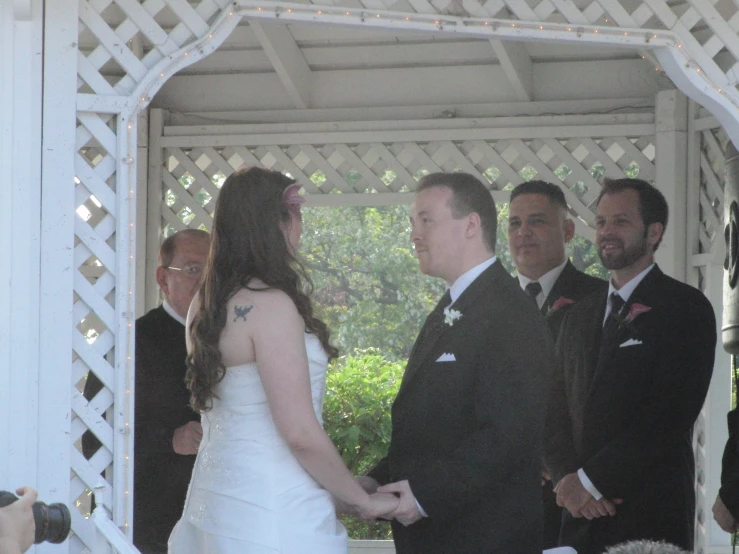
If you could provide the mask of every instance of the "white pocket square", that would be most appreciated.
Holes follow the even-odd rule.
[[[619,347],[625,347],[642,344],[642,341],[635,339],[630,339],[619,345],[621,346]]]
[[[440,362],[451,362],[456,361],[456,356],[452,353],[444,353],[435,361]]]

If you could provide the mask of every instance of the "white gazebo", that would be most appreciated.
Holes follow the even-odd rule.
[[[701,289],[722,314],[724,187],[724,156],[729,139],[739,146],[739,0],[232,0],[0,0],[0,173],[3,250],[0,331],[0,489],[33,484],[44,501],[62,501],[74,507],[92,489],[101,508],[89,519],[73,508],[73,537],[63,546],[40,545],[35,552],[133,552],[131,537],[133,320],[157,302],[152,277],[163,228],[209,225],[219,181],[245,162],[287,171],[305,185],[311,205],[377,205],[409,202],[419,172],[462,169],[486,180],[496,201],[507,201],[505,187],[529,173],[561,185],[578,219],[578,233],[592,238],[592,203],[600,190],[595,176],[634,174],[654,182],[668,197],[672,219],[658,259],[666,272]],[[711,508],[718,486],[730,391],[730,357],[718,346],[713,384],[695,430],[697,510],[696,553],[728,553],[729,537],[712,522]],[[92,370],[106,386],[90,403],[80,394],[80,382]],[[79,438],[90,428],[104,445],[89,462],[80,453]]]

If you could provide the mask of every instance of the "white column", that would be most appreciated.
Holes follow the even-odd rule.
[[[678,90],[660,91],[656,97],[656,141],[655,186],[665,195],[669,208],[669,218],[667,230],[656,254],[657,262],[665,273],[683,282],[687,279],[685,246],[687,238],[687,185],[688,101],[686,96]]]
[[[145,311],[155,308],[160,302],[158,289],[155,275],[159,248],[162,239],[161,232],[163,193],[163,149],[161,143],[164,126],[164,111],[160,109],[150,109],[149,114],[148,160],[147,187],[145,191],[140,191],[140,195],[147,195],[146,250],[145,299]]]
[[[43,133],[42,141],[41,256],[40,302],[39,308],[40,328],[38,391],[39,442],[38,479],[39,492],[44,500],[59,500],[70,503],[70,475],[72,372],[73,328],[72,304],[75,269],[74,258],[75,185],[74,156],[75,150],[78,20],[78,3],[65,0],[45,0],[44,58]],[[38,552],[58,553],[62,551],[59,546],[45,544],[36,548]],[[81,515],[71,506],[73,528]]]
[[[147,205],[148,199],[147,194],[149,143],[148,135],[149,131],[149,110],[143,112],[138,116],[137,133],[137,142],[136,167],[137,171],[136,238],[136,301],[135,318],[139,317],[146,312],[146,285],[147,265],[146,261],[147,249]]]
[[[721,461],[724,446],[728,436],[726,421],[726,414],[731,408],[731,357],[722,349],[721,330],[723,272],[721,248],[716,248],[716,252],[711,261],[706,267],[706,281],[705,294],[712,303],[717,319],[718,339],[716,349],[716,358],[712,380],[701,416],[703,422],[701,428],[696,430],[696,435],[702,433],[703,437],[696,436],[696,443],[703,443],[702,447],[696,446],[697,503],[696,510],[697,514],[696,538],[703,532],[702,543],[696,544],[696,552],[707,554],[729,553],[730,536],[721,530],[713,520],[711,509],[720,485]]]
[[[0,266],[0,348],[0,489],[12,490],[21,485],[39,486],[38,468],[45,451],[38,449],[39,401],[37,386],[39,374],[39,236],[41,179],[40,160],[41,143],[42,37],[42,0],[33,0],[20,5],[0,1],[0,76],[0,103],[3,107],[3,115],[0,119],[0,199],[0,252],[4,262]],[[50,498],[48,491],[44,491],[44,500]],[[57,500],[68,500],[55,494]]]

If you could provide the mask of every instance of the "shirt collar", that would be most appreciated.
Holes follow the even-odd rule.
[[[541,285],[542,290],[536,298],[538,307],[541,307],[551,292],[557,280],[567,264],[568,260],[566,259],[563,263],[548,271],[538,279],[531,279],[520,273],[518,273],[518,278],[521,288],[525,290],[526,286],[530,283],[536,281]]]
[[[615,291],[624,301],[626,303],[636,288],[648,273],[653,269],[656,264],[653,263],[644,270],[625,284],[620,289],[616,289],[613,284],[612,279],[609,279],[609,286],[606,310],[604,318],[604,322],[608,317],[611,310],[611,296]]]
[[[185,319],[176,312],[171,306],[165,298],[162,306],[166,313],[170,315],[174,319],[184,326],[186,323]]]
[[[472,268],[460,276],[452,285],[449,289],[452,302],[453,304],[476,278],[496,261],[498,257],[494,256]]]

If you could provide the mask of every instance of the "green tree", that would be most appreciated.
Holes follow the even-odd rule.
[[[314,284],[314,297],[320,314],[332,331],[332,340],[344,353],[351,354],[357,349],[377,348],[391,360],[405,359],[426,316],[443,293],[444,282],[421,275],[409,238],[409,206],[387,206],[383,207],[353,207],[305,208],[304,213],[304,232],[301,241],[301,252]]]

